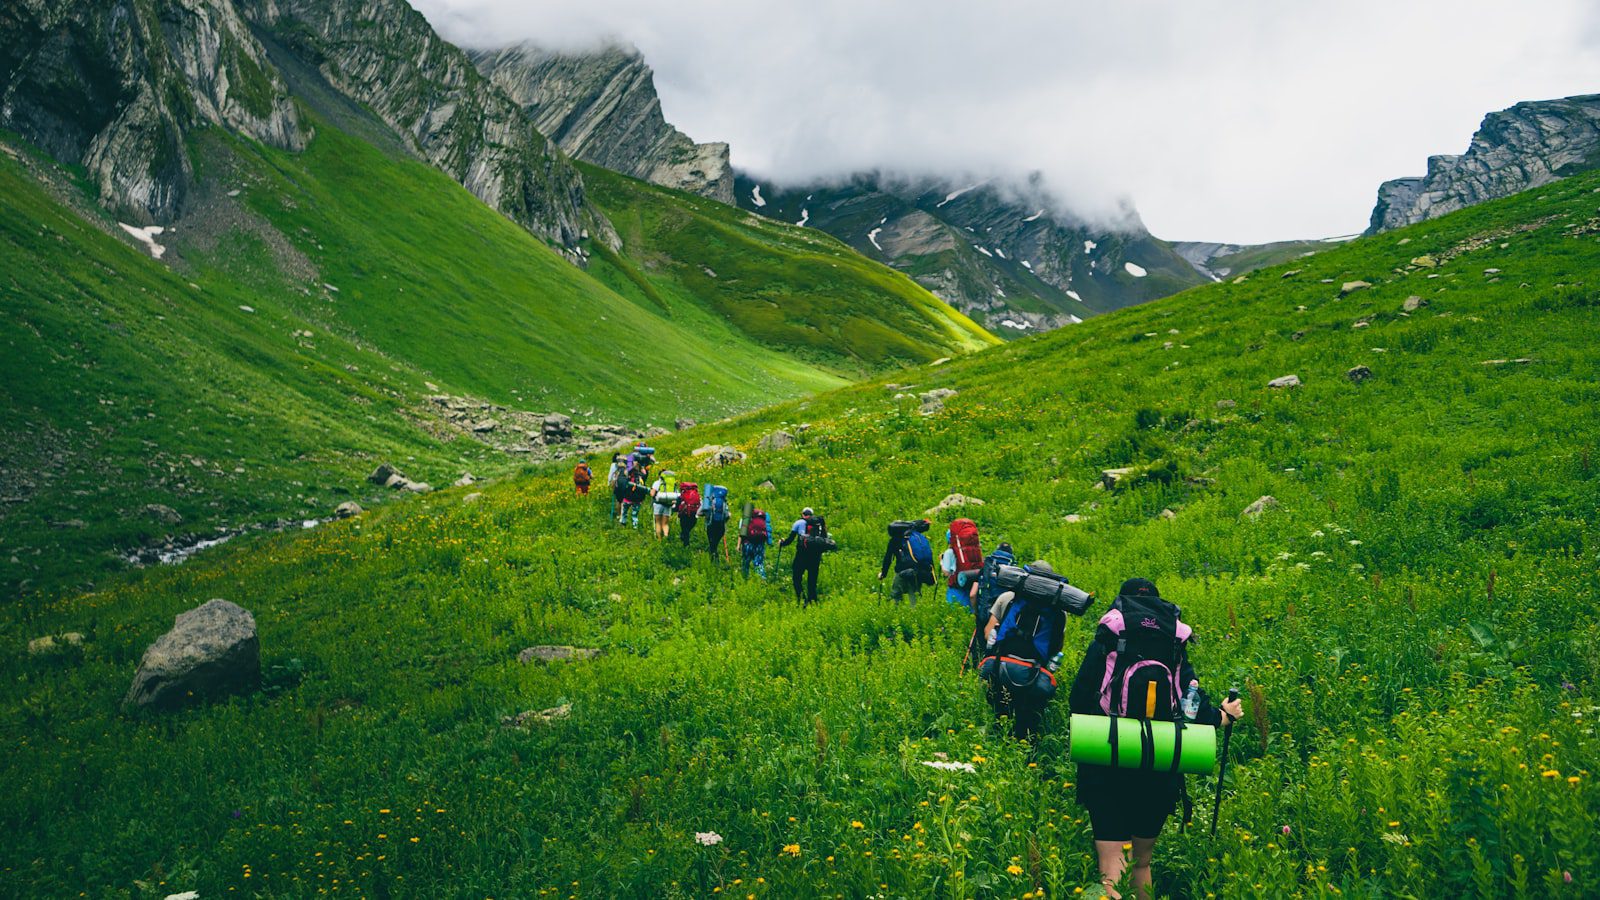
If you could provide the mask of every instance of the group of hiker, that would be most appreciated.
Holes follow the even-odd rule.
[[[606,479],[612,495],[611,516],[620,525],[640,526],[639,509],[648,503],[656,540],[670,540],[674,517],[677,521],[679,541],[689,548],[696,525],[704,519],[708,555],[714,560],[731,563],[726,534],[733,515],[726,486],[683,481],[675,471],[663,468],[652,478],[656,464],[654,448],[641,444],[628,453],[613,453]],[[805,606],[818,600],[818,580],[822,556],[837,547],[828,533],[825,518],[807,506],[777,545],[781,548],[796,545],[790,564],[794,596]],[[735,532],[743,577],[748,578],[753,569],[759,579],[766,579],[766,554],[773,541],[770,513],[746,501]],[[579,496],[587,496],[595,475],[585,459],[574,468],[574,489]]]
[[[1069,753],[1078,764],[1077,798],[1089,813],[1103,887],[1114,898],[1125,875],[1140,896],[1151,890],[1150,864],[1156,837],[1181,801],[1186,825],[1192,812],[1183,773],[1208,770],[1217,753],[1214,726],[1224,725],[1223,759],[1232,723],[1243,715],[1236,691],[1218,704],[1202,689],[1186,653],[1194,635],[1175,604],[1161,597],[1153,581],[1136,577],[1125,581],[1097,626],[1068,692],[1072,737]],[[935,558],[928,519],[892,521],[879,573],[880,582],[892,576],[890,598],[915,604],[923,588],[944,584],[946,602],[971,612],[974,627],[960,668],[975,669],[996,716],[1009,720],[1014,738],[1036,740],[1045,712],[1057,693],[1057,674],[1063,660],[1066,618],[1085,615],[1095,599],[1042,560],[1023,564],[1010,544],[1002,542],[985,555],[975,521],[958,517],[948,524],[941,553]],[[654,450],[642,444],[627,454],[614,454],[606,478],[612,492],[611,515],[618,524],[639,526],[639,508],[649,503],[656,540],[669,540],[674,517],[686,548],[700,519],[706,520],[707,554],[728,563],[727,527],[732,518],[726,487],[685,481],[666,468],[653,478]],[[836,548],[823,517],[807,507],[777,545],[796,547],[790,569],[795,596],[804,606],[815,602],[822,556]],[[774,541],[768,513],[746,502],[736,530],[743,572],[765,578],[766,551]],[[594,476],[585,462],[573,471],[577,494],[586,495]]]
[[[1181,800],[1186,825],[1192,812],[1184,780],[1184,735],[1192,732],[1191,748],[1210,738],[1215,752],[1215,726],[1226,725],[1222,754],[1226,754],[1227,732],[1243,712],[1236,692],[1218,704],[1202,689],[1186,652],[1194,634],[1176,605],[1161,597],[1153,581],[1135,577],[1124,582],[1097,627],[1069,689],[1068,704],[1075,730],[1072,755],[1078,762],[1077,798],[1089,813],[1102,884],[1112,898],[1126,873],[1136,894],[1147,896],[1151,885],[1150,865],[1157,836]],[[1013,736],[1033,740],[1057,688],[1057,672],[1063,659],[1066,616],[1085,614],[1094,600],[1042,560],[1021,564],[1012,545],[1002,542],[985,556],[974,521],[961,517],[949,523],[938,565],[948,601],[972,612],[974,623],[961,668],[975,667],[996,716],[1010,718]],[[891,598],[915,603],[922,587],[937,585],[928,519],[892,521],[879,578],[884,580],[894,566]],[[1104,744],[1088,737],[1105,732]]]

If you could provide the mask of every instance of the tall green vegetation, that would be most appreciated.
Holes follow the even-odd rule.
[[[825,513],[843,549],[823,564],[823,604],[802,611],[781,584],[746,581],[703,555],[606,522],[603,498],[572,498],[564,471],[541,469],[490,487],[475,504],[448,490],[300,534],[242,539],[182,566],[113,580],[90,593],[6,611],[5,644],[69,629],[89,635],[81,654],[55,659],[0,657],[0,729],[13,749],[0,777],[0,891],[9,894],[301,894],[764,896],[1067,896],[1096,880],[1086,817],[1074,802],[1060,710],[1035,749],[1005,738],[958,661],[971,621],[936,598],[894,607],[874,579],[888,519],[919,514],[953,491],[987,501],[967,508],[990,545],[1002,537],[1106,598],[1125,576],[1152,577],[1197,629],[1196,666],[1213,691],[1237,683],[1247,695],[1218,836],[1168,833],[1158,851],[1157,890],[1172,896],[1586,896],[1600,880],[1595,718],[1600,712],[1600,630],[1594,574],[1600,513],[1595,192],[1593,175],[1365,240],[1279,267],[938,366],[896,374],[908,393],[952,387],[945,411],[925,417],[897,385],[864,384],[661,439],[661,459],[695,481],[723,481],[785,522],[805,503]],[[181,610],[220,595],[252,609],[261,628],[267,689],[248,697],[158,717],[116,708],[141,651]],[[600,647],[599,658],[550,666],[517,663],[519,648],[548,643]],[[750,451],[745,463],[713,470],[689,451],[710,442]],[[759,438],[783,426],[800,437],[785,451],[759,451]],[[566,716],[505,728],[502,717],[565,706]],[[1107,467],[1134,469],[1112,489],[1095,487]],[[1088,641],[1093,621],[1073,620],[1067,646]],[[938,759],[970,762],[972,774],[922,766]],[[1240,513],[1264,494],[1279,502],[1256,518]],[[1267,380],[1290,373],[1302,387],[1272,390]]]

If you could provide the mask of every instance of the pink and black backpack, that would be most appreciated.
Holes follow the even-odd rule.
[[[1181,717],[1180,704],[1184,688],[1182,678],[1191,628],[1180,620],[1180,609],[1159,596],[1124,595],[1118,597],[1113,606],[1100,620],[1096,636],[1108,649],[1099,695],[1099,704],[1105,715],[1164,721],[1176,721]]]

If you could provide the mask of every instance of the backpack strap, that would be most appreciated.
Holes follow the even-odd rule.
[[[1140,726],[1141,753],[1139,767],[1141,771],[1153,771],[1155,756],[1153,721],[1146,719],[1140,719]]]
[[[1183,737],[1185,725],[1180,714],[1179,721],[1175,724],[1172,756],[1172,760],[1168,771],[1175,774],[1178,773],[1181,757]]]

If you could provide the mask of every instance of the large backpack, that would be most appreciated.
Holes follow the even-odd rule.
[[[727,498],[729,488],[719,485],[707,485],[703,508],[707,517],[713,522],[725,522],[730,516]]]
[[[574,470],[574,483],[582,485],[586,485],[592,482],[592,471],[587,463],[579,463]]]
[[[1181,681],[1188,642],[1192,635],[1190,627],[1181,621],[1179,607],[1158,597],[1125,596],[1118,597],[1112,608],[1101,618],[1095,638],[1108,647],[1105,673],[1100,683],[1099,704],[1105,715],[1174,722],[1181,716],[1180,701],[1183,691]]]
[[[701,498],[697,484],[693,482],[683,482],[678,485],[679,489],[679,495],[676,510],[680,515],[693,514],[697,512],[700,506]]]
[[[747,543],[758,544],[766,544],[770,533],[769,521],[767,513],[759,509],[753,509],[746,522],[743,532],[742,537]]]
[[[996,628],[992,655],[1019,658],[1042,664],[1050,657],[1053,633],[1063,614],[1059,611],[1017,599],[1008,604],[1004,617]]]
[[[906,544],[918,576],[919,584],[932,586],[935,582],[933,571],[934,563],[934,557],[931,544],[924,533],[913,531],[906,537]]]
[[[977,574],[982,569],[984,560],[981,548],[976,524],[971,519],[961,518],[950,522],[950,547],[955,557],[955,571],[948,576],[947,585],[952,588],[959,588],[965,583],[965,579]]]
[[[800,538],[800,546],[806,550],[818,553],[824,553],[837,549],[837,545],[829,536],[824,516],[814,515],[805,521],[804,531]]]
[[[1001,565],[1016,565],[1014,555],[1003,547],[996,549],[986,557],[977,579],[978,583],[978,593],[973,608],[975,615],[981,623],[987,623],[993,603],[1002,591],[998,581],[998,573]]]
[[[658,493],[676,494],[680,492],[678,477],[675,472],[668,471],[662,473],[661,479],[662,485]]]

